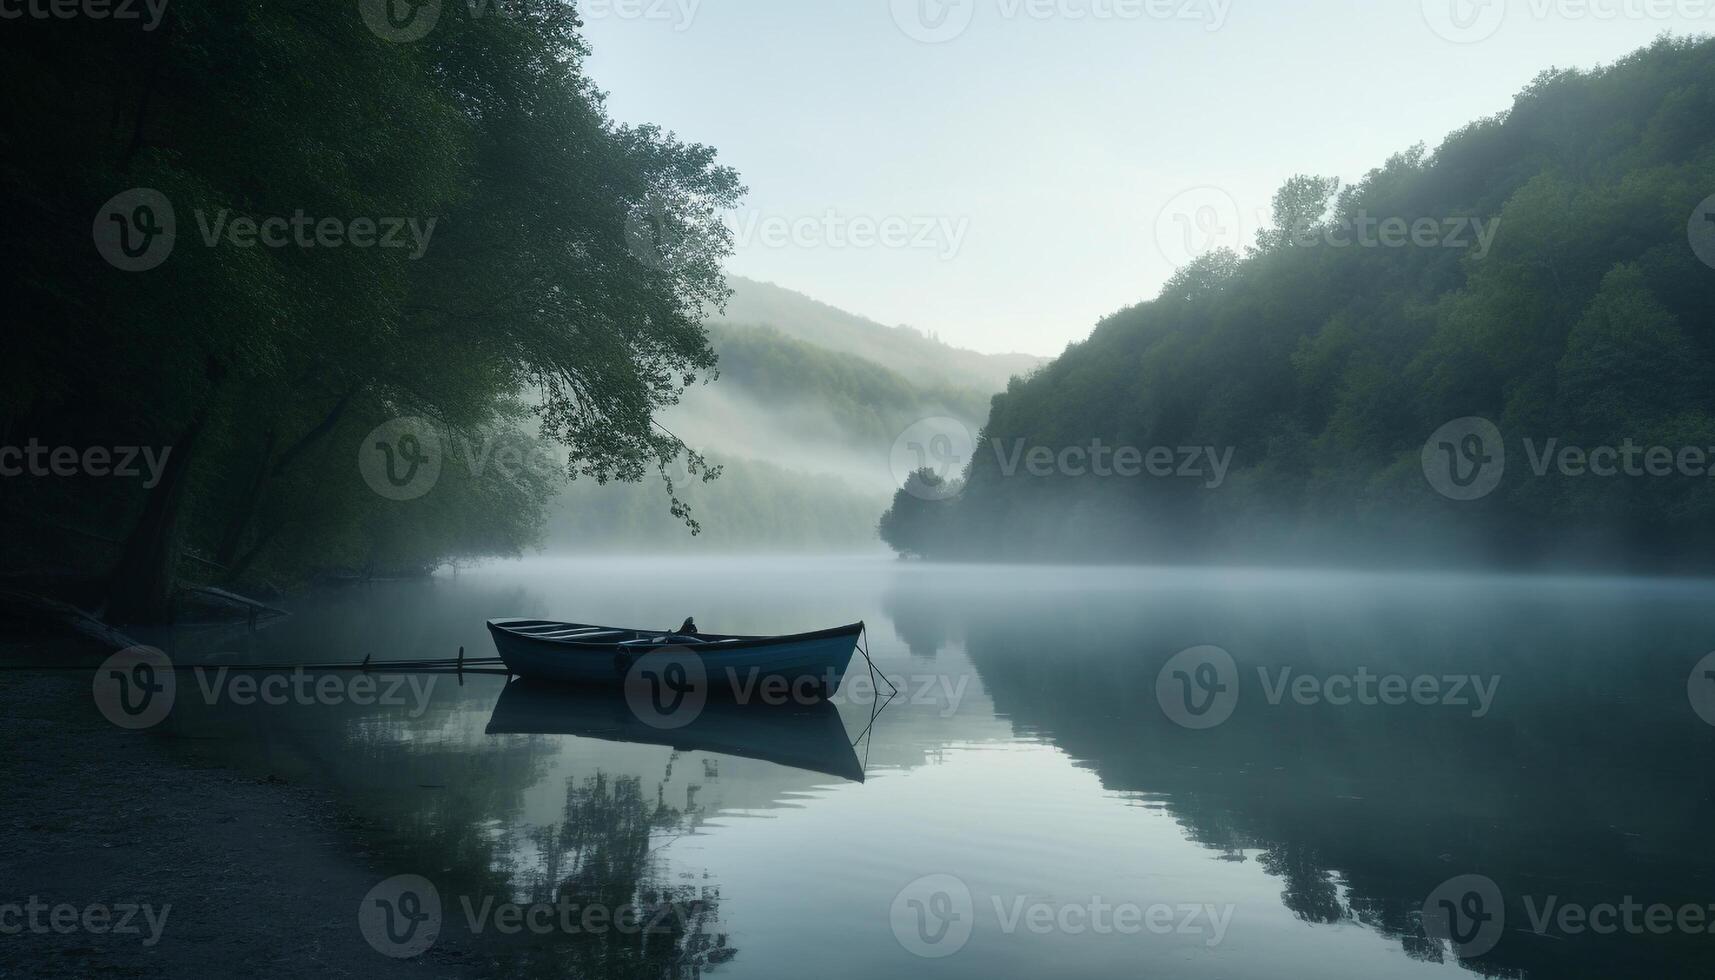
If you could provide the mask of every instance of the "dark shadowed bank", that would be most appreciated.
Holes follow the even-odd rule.
[[[1715,143],[1715,41],[1664,39],[1600,71],[1545,70],[1506,112],[1459,130],[1432,152],[1420,146],[1399,154],[1349,188],[1325,178],[1295,177],[1276,196],[1273,221],[1243,257],[1217,250],[1184,267],[1156,299],[1108,317],[1086,341],[997,397],[968,468],[930,474],[960,487],[914,485],[899,493],[882,533],[901,553],[958,558],[1546,566],[1709,570],[1715,525],[1715,418],[1708,405],[1715,378]],[[1112,472],[1118,447],[1135,453],[1131,476],[1095,473],[1098,439]],[[1053,461],[1033,469],[1026,454],[1041,450]]]
[[[120,933],[120,910],[101,929],[54,930],[47,912],[37,913],[46,930],[21,927],[0,943],[0,976],[77,978],[108,975],[122,962],[125,976],[380,977],[456,977],[484,975],[469,950],[450,938],[414,962],[387,958],[366,944],[356,917],[363,896],[387,874],[373,865],[370,839],[387,831],[364,823],[324,793],[295,785],[271,773],[240,772],[200,757],[196,746],[118,730],[98,714],[89,696],[89,674],[7,675],[0,684],[0,777],[8,788],[0,878],[8,883],[4,901],[86,909],[92,905],[147,907],[155,924],[139,911]],[[4,652],[31,657],[66,653],[8,644]]]

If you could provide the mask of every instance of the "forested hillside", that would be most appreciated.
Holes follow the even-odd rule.
[[[971,464],[962,496],[942,501],[901,492],[896,499],[894,544],[903,551],[940,556],[1096,556],[1166,562],[1240,559],[1603,563],[1622,545],[1638,564],[1706,567],[1715,523],[1715,322],[1715,43],[1667,38],[1615,64],[1596,71],[1545,71],[1506,112],[1454,132],[1438,149],[1410,148],[1343,190],[1332,179],[1296,177],[1277,196],[1273,225],[1244,256],[1216,252],[1183,269],[1155,299],[1106,318],[1086,341],[997,399]],[[1089,447],[1097,438],[1107,447],[1203,447],[1232,457],[1225,477],[1074,474],[1058,464],[1041,476],[1009,464],[1017,447]],[[1431,434],[1467,416],[1492,421],[1505,452],[1469,433],[1441,444]],[[1461,483],[1479,466],[1495,485],[1474,493],[1439,485],[1435,467],[1449,463]]]

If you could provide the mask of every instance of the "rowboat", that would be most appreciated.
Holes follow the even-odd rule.
[[[700,634],[689,619],[678,631],[640,630],[531,619],[499,619],[486,622],[499,654],[509,672],[530,679],[589,685],[622,686],[655,663],[675,668],[679,677],[693,673],[693,682],[708,691],[771,698],[782,692],[794,699],[831,697],[838,691],[865,626],[861,623],[808,633],[772,636]]]
[[[677,750],[706,752],[757,760],[862,783],[865,776],[838,710],[827,701],[803,705],[752,706],[719,700],[710,702],[685,726],[667,731],[639,718],[623,700],[586,688],[522,679],[512,681],[503,689],[486,729],[489,735],[516,734],[568,735],[614,742],[666,746]]]

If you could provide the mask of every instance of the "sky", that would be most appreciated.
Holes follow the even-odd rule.
[[[1303,172],[1355,181],[1395,153],[1507,108],[1513,95],[1544,69],[1608,63],[1666,33],[1715,33],[1715,0],[579,0],[593,52],[589,67],[618,121],[658,123],[686,140],[713,145],[750,188],[744,204],[725,218],[739,240],[728,271],[787,287],[887,324],[908,324],[972,350],[1053,355],[1088,334],[1100,317],[1154,296],[1176,268],[1212,245],[1248,243],[1284,179]]]

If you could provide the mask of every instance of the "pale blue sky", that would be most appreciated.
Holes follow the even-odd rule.
[[[985,351],[1055,352],[1085,336],[1100,316],[1152,296],[1186,255],[1186,221],[1235,215],[1251,225],[1286,176],[1319,172],[1352,181],[1393,153],[1423,140],[1433,147],[1452,128],[1507,108],[1512,95],[1547,66],[1590,66],[1612,60],[1663,33],[1715,32],[1715,4],[1708,0],[580,0],[594,49],[591,68],[617,119],[658,122],[686,139],[715,145],[752,190],[743,210],[731,218],[742,239],[730,271],[801,291],[886,323],[911,323],[950,342]],[[1233,217],[1219,217],[1217,233],[1233,234]],[[1196,242],[1206,241],[1208,221],[1190,230]],[[916,38],[958,32],[942,44]]]

